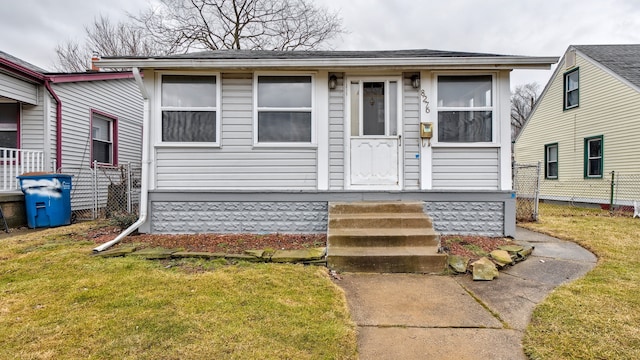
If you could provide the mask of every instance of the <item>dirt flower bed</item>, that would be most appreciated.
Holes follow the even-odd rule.
[[[320,234],[183,234],[175,235],[139,234],[126,237],[118,246],[130,244],[137,244],[140,248],[151,247],[160,247],[170,249],[180,249],[184,251],[230,253],[242,254],[245,250],[260,249],[301,249],[313,247],[326,247],[326,234]],[[512,243],[510,239],[475,236],[441,236],[441,251],[454,255],[459,255],[474,259],[478,259],[501,246]],[[83,238],[93,241],[97,244],[102,244],[115,238],[121,231],[118,227],[101,225],[82,235]]]
[[[160,247],[168,249],[179,249],[183,251],[242,254],[245,250],[266,249],[278,250],[283,249],[291,250],[326,246],[326,234],[179,234],[175,235],[155,234],[139,234],[126,237],[118,246],[130,244],[137,244],[140,248],[155,247]],[[86,234],[86,238],[91,240],[98,244],[102,244],[115,238],[121,231],[118,227],[109,226],[95,229]]]
[[[498,249],[499,246],[512,244],[512,240],[507,238],[499,238],[476,236],[463,236],[450,235],[441,237],[441,251],[451,255],[457,255],[469,258],[473,261],[487,255],[492,251]]]

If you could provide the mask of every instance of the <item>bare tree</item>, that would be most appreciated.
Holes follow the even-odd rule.
[[[157,42],[161,43],[172,53],[184,53],[195,50],[242,49],[265,50],[303,50],[318,49],[331,39],[344,32],[341,19],[336,12],[331,12],[324,8],[314,6],[310,0],[160,0],[159,5],[142,12],[137,16],[132,17],[139,25],[147,29]]]
[[[54,66],[56,70],[63,71],[83,72],[91,68],[90,60],[93,53],[96,52],[104,56],[146,56],[167,54],[167,50],[153,39],[145,30],[132,23],[119,22],[114,24],[104,14],[94,18],[93,23],[84,27],[85,37],[83,44],[72,40],[56,45],[57,60]]]
[[[535,82],[517,86],[511,95],[511,125],[512,139],[515,139],[524,125],[536,102],[539,96],[539,84]]]

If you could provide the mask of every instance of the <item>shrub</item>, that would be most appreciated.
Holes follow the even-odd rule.
[[[138,218],[137,214],[124,212],[115,212],[111,214],[109,221],[112,225],[118,227],[122,230],[126,229],[134,223]]]

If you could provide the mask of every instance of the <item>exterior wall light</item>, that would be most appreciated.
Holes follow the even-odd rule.
[[[411,82],[412,86],[414,89],[418,89],[420,86],[420,77],[417,75],[413,75],[411,78]]]
[[[337,86],[337,79],[336,75],[331,75],[329,78],[329,84],[328,82],[329,88],[329,89],[334,90]]]

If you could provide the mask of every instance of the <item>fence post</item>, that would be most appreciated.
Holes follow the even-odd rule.
[[[615,180],[615,171],[612,171],[611,174],[610,194],[610,210],[609,208],[610,214],[613,214],[614,210],[614,200]]]
[[[539,209],[539,201],[540,187],[541,165],[541,161],[538,161],[537,165],[536,174],[534,198],[534,209],[533,220],[537,222],[538,221]]]
[[[98,184],[97,165],[97,161],[94,160],[93,165],[93,189],[94,197],[93,218],[92,220],[94,220],[97,218],[98,206]]]
[[[127,182],[126,186],[127,192],[126,190],[127,198],[127,213],[131,215],[132,199],[131,200],[132,196],[131,184],[132,186],[131,162],[127,162]]]

